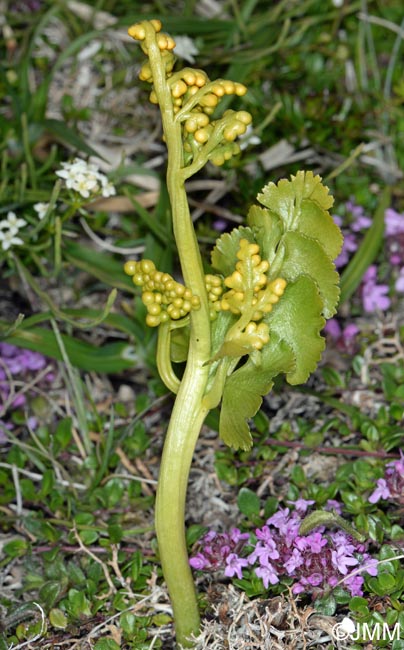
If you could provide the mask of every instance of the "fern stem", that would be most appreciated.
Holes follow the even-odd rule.
[[[195,445],[208,410],[202,406],[202,402],[208,379],[209,367],[206,363],[210,356],[210,321],[208,301],[200,252],[190,214],[184,183],[187,176],[184,166],[181,124],[175,118],[170,89],[166,80],[165,69],[154,31],[148,23],[144,23],[146,34],[146,42],[154,86],[161,112],[164,134],[168,152],[167,185],[172,209],[173,229],[185,284],[200,300],[201,307],[190,314],[190,339],[187,365],[177,395],[165,441],[158,484],[156,503],[156,528],[161,562],[173,608],[177,642],[184,647],[192,647],[189,635],[198,633],[200,620],[194,584],[188,560],[184,524],[187,483]]]

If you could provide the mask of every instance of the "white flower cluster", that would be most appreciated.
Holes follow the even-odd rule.
[[[76,158],[71,162],[61,162],[62,168],[55,173],[64,180],[67,188],[79,193],[84,198],[89,198],[96,194],[100,194],[104,197],[108,197],[116,194],[115,187],[110,183],[105,175],[98,171],[97,167],[93,164],[87,162],[80,158]]]
[[[9,211],[6,218],[0,221],[0,241],[2,249],[6,251],[12,246],[17,245],[21,245],[25,242],[17,235],[21,227],[24,227],[27,223],[23,218],[17,218],[15,212]]]

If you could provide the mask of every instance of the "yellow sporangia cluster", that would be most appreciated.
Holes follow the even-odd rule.
[[[230,109],[224,112],[223,117],[218,120],[211,120],[205,109],[197,105],[192,111],[190,116],[185,122],[183,128],[183,133],[185,160],[193,160],[201,149],[210,139],[219,140],[208,156],[209,160],[214,164],[218,166],[222,165],[236,155],[240,153],[240,145],[234,140],[239,136],[244,134],[252,119],[251,115],[246,111],[234,111]],[[222,82],[226,84],[234,82]],[[209,97],[210,93],[205,96]]]
[[[207,292],[208,296],[208,300],[212,303],[218,301],[221,296],[223,292],[223,281],[221,277],[216,275],[208,274],[205,277],[205,285]]]
[[[269,327],[265,322],[257,323],[263,319],[265,314],[269,313],[282,296],[287,284],[283,278],[279,278],[269,281],[267,273],[269,269],[269,262],[261,259],[259,246],[243,238],[239,243],[239,249],[237,253],[238,262],[233,273],[224,279],[224,285],[230,289],[221,298],[214,303],[214,308],[229,311],[237,315],[245,315],[250,319],[241,331],[235,331],[232,336],[232,340],[236,340],[242,345],[250,345],[259,350],[269,341]]]
[[[154,264],[151,260],[143,259],[139,261],[128,261],[124,266],[125,273],[131,276],[135,285],[142,287],[142,301],[147,308],[146,325],[154,327],[166,322],[170,319],[177,320],[187,315],[191,310],[200,308],[200,300],[198,296],[194,296],[190,290],[180,283],[174,280],[171,275],[157,270]]]
[[[155,19],[147,22],[137,23],[131,26],[128,30],[128,34],[134,39],[140,41],[143,52],[148,56],[149,52],[146,42],[146,31],[149,26],[153,29],[156,35],[155,41],[161,53],[161,57],[164,64],[166,75],[169,76],[174,66],[175,58],[172,52],[176,45],[174,39],[170,36],[161,32],[162,24],[160,20]],[[153,74],[148,61],[143,64],[139,74],[139,79],[153,84]],[[155,96],[149,98],[154,103],[158,102]]]
[[[170,36],[161,33],[162,24],[158,19],[147,22],[138,23],[129,28],[128,32],[130,36],[139,41],[145,54],[149,54],[146,42],[146,31],[152,27],[155,33],[155,41],[160,51],[165,70],[166,79],[171,95],[173,111],[182,124],[185,160],[185,164],[191,162],[210,138],[214,137],[214,147],[207,153],[207,157],[216,165],[220,165],[241,151],[239,145],[234,142],[237,137],[244,134],[252,119],[251,115],[246,111],[226,110],[222,118],[215,120],[210,119],[221,98],[226,95],[243,96],[247,91],[247,87],[240,83],[222,79],[211,82],[203,70],[188,67],[173,73],[175,57],[172,51],[175,47],[175,42]],[[148,60],[142,67],[139,76],[141,80],[151,83],[156,83]],[[149,98],[152,103],[159,103],[154,87]]]
[[[238,332],[231,337],[231,340],[236,342],[240,345],[246,347],[252,347],[259,351],[270,341],[269,328],[266,323],[262,322],[258,324],[256,322],[250,321],[242,332]]]
[[[220,302],[220,309],[229,310],[235,314],[240,314],[254,307],[251,317],[253,321],[260,321],[265,314],[270,312],[284,292],[287,282],[282,278],[277,278],[269,283],[267,273],[269,269],[269,262],[261,259],[259,254],[260,250],[258,244],[251,243],[246,239],[241,239],[239,243],[239,249],[237,253],[238,260],[235,271],[229,276],[224,279],[224,284],[231,289],[224,294]]]

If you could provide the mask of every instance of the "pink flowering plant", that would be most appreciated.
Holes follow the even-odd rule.
[[[35,398],[36,394],[35,388],[48,389],[54,380],[54,373],[50,361],[40,353],[26,349],[22,349],[8,343],[0,342],[0,442],[7,440],[7,432],[13,428],[13,418],[17,417],[19,412],[28,410],[29,402]],[[31,413],[28,419],[28,423],[31,428],[37,428],[37,418]],[[26,390],[27,385],[32,387]]]
[[[380,501],[390,501],[400,506],[404,505],[404,452],[400,449],[400,459],[392,461],[386,464],[385,470],[383,478],[379,478],[376,483],[376,488],[369,497],[369,502],[373,504],[377,503]]]
[[[404,293],[404,213],[400,213],[391,207],[387,207],[386,200],[380,202],[378,212],[372,220],[366,213],[364,207],[351,200],[344,205],[343,216],[333,214],[334,221],[341,229],[344,235],[342,250],[335,262],[337,267],[342,273],[342,283],[344,292],[344,275],[353,274],[350,266],[357,254],[357,263],[361,257],[366,265],[366,259],[372,261],[365,267],[361,277],[360,294],[364,313],[384,312],[391,307],[391,295],[394,290],[398,293]],[[380,271],[377,258],[378,251],[381,247],[384,243],[384,254],[390,267],[389,275],[393,276],[393,283],[387,282],[380,282]],[[368,246],[371,241],[373,246]]]
[[[339,584],[351,596],[363,596],[364,575],[377,576],[377,561],[367,551],[367,544],[358,538],[356,531],[332,530],[326,525],[316,526],[311,532],[304,534],[305,523],[309,514],[309,508],[316,502],[300,498],[274,513],[255,533],[242,533],[236,527],[228,533],[217,533],[211,530],[203,536],[196,546],[196,551],[190,558],[190,567],[203,571],[220,571],[228,578],[237,578],[239,584],[251,595],[264,592],[277,586],[290,585],[294,594],[311,595],[312,599],[327,598]],[[347,529],[346,522],[339,521]],[[331,513],[328,522],[333,522]]]
[[[341,302],[355,298],[350,316],[343,324],[336,318],[331,319],[326,323],[325,332],[340,351],[351,354],[359,351],[360,330],[352,315],[368,315],[377,314],[382,317],[400,298],[404,291],[404,215],[389,206],[390,196],[386,190],[381,198],[373,219],[366,213],[364,207],[351,200],[342,205],[341,214],[334,214],[333,219],[343,232],[344,238],[342,249],[335,262],[341,274]]]

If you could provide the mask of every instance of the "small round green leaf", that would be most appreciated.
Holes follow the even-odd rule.
[[[94,650],[120,650],[120,646],[118,645],[116,641],[109,637],[105,637],[100,639],[99,639],[94,646]]]
[[[68,620],[66,616],[63,611],[57,608],[55,608],[50,611],[49,615],[49,619],[52,626],[57,629],[66,629],[68,624]]]
[[[237,499],[237,504],[242,514],[248,517],[255,515],[259,515],[260,507],[260,500],[256,493],[248,488],[242,487],[239,492]]]

